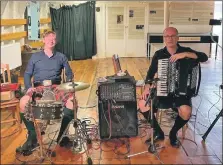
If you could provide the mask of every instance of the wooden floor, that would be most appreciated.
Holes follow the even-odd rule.
[[[186,138],[182,139],[182,133],[180,130],[178,135],[181,141],[181,146],[178,150],[170,146],[168,136],[173,121],[168,114],[164,115],[161,125],[166,135],[165,141],[161,144],[166,147],[158,151],[158,156],[148,152],[139,155],[133,156],[129,158],[128,155],[140,152],[147,151],[148,147],[144,142],[149,136],[150,132],[148,126],[143,123],[143,117],[139,115],[140,127],[139,136],[132,138],[126,138],[107,140],[100,140],[96,132],[98,131],[92,131],[92,145],[88,146],[88,153],[94,164],[181,164],[222,164],[222,122],[221,117],[208,136],[205,143],[200,136],[202,136],[221,109],[222,105],[222,101],[217,102],[219,98],[219,86],[222,82],[222,58],[216,60],[212,59],[202,65],[202,82],[199,96],[193,99],[193,115],[189,123],[189,126],[186,132]],[[108,59],[101,59],[77,61],[71,62],[71,66],[75,74],[75,81],[87,82],[92,85],[88,89],[77,92],[77,96],[79,105],[78,119],[89,118],[92,122],[93,130],[97,130],[98,115],[97,98],[96,92],[97,88],[97,82],[98,78],[114,74],[113,69],[112,61],[109,57]],[[17,164],[28,163],[33,164],[39,162],[39,152],[35,151],[31,156],[25,157],[15,154],[15,148],[24,143],[26,135],[25,127],[21,133],[16,133],[16,126],[6,125],[8,129],[1,133],[1,164]],[[86,164],[86,160],[87,156],[86,152],[75,153],[72,148],[61,148],[52,143],[51,149],[55,147],[56,157],[45,157],[44,163],[49,163],[50,160],[57,164]],[[127,70],[136,80],[140,80],[145,77],[150,61],[145,58],[121,58],[120,61],[123,70]],[[57,121],[48,126],[44,138],[47,147],[50,141],[54,137],[54,132],[58,130],[60,123]],[[2,112],[1,118],[7,117],[9,112]],[[73,132],[71,126],[70,135]],[[22,84],[23,78],[20,79]],[[220,89],[220,97],[222,92]],[[139,90],[136,91],[139,95]],[[94,107],[92,108],[85,108],[87,107]],[[95,123],[93,119],[97,120]]]

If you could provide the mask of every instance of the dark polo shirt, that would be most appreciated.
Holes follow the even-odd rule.
[[[73,79],[73,74],[71,69],[69,65],[67,57],[63,54],[59,52],[54,52],[54,54],[50,57],[49,57],[42,51],[40,52],[34,53],[31,57],[27,65],[27,66],[26,70],[24,74],[24,78],[25,88],[28,89],[31,87],[32,87],[31,78],[32,76],[33,78],[33,83],[41,83],[45,80],[50,80],[60,82],[61,80],[61,75],[62,69],[64,69],[65,67],[66,75],[68,81]]]

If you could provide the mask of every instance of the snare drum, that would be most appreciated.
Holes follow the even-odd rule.
[[[53,101],[41,100],[39,100],[34,104],[29,105],[31,106],[30,113],[31,113],[33,118],[35,119],[48,120],[52,120],[61,119],[62,117],[62,113],[63,109],[62,104],[61,102]]]

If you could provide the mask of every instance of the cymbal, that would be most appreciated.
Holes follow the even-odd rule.
[[[64,91],[69,92],[80,91],[88,88],[89,86],[90,88],[90,84],[82,82],[74,82],[74,84],[75,90],[73,87],[73,82],[66,82],[68,83],[59,84],[61,85],[57,86],[58,89]]]

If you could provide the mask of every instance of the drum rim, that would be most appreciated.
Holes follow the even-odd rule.
[[[45,108],[54,107],[62,107],[62,102],[61,101],[51,100],[41,100],[44,102],[42,102],[38,100],[39,101],[34,102],[36,103],[31,103],[31,106],[34,107],[47,107]]]
[[[47,104],[55,102],[57,100],[36,100],[35,102],[39,104]]]
[[[46,103],[43,103],[39,104],[31,104],[31,107],[36,107],[47,108],[51,108],[54,107],[52,108],[56,107],[57,108],[62,107],[62,104],[52,104]]]

